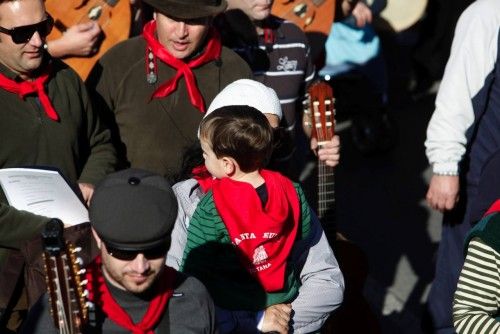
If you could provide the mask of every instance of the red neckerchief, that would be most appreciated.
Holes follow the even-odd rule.
[[[200,165],[200,166],[193,168],[192,173],[194,179],[196,179],[200,186],[203,192],[203,193],[207,193],[212,187],[214,178],[213,177],[209,172],[206,167],[205,165]]]
[[[493,204],[483,216],[484,217],[492,213],[500,211],[500,198],[493,203]]]
[[[111,321],[135,334],[153,334],[156,326],[163,315],[169,299],[173,293],[173,286],[175,278],[175,270],[169,267],[165,267],[161,275],[156,282],[156,287],[157,293],[151,301],[145,314],[139,323],[134,324],[130,317],[114,299],[109,290],[105,282],[101,267],[101,257],[97,256],[91,264],[87,267],[86,278],[88,280],[87,289],[89,292],[89,300],[100,306],[102,310]]]
[[[35,93],[37,94],[44,109],[47,116],[54,121],[58,121],[59,117],[54,108],[45,90],[45,84],[49,77],[49,70],[46,70],[40,75],[32,81],[27,81],[17,82],[1,74],[0,75],[0,87],[4,89],[9,92],[17,94],[20,98],[24,99],[25,96]]]
[[[263,36],[264,38],[264,42],[266,45],[270,45],[272,46],[275,42],[275,35],[273,30],[269,28],[264,28]]]
[[[225,225],[232,242],[238,247],[242,254],[242,259],[247,270],[256,277],[267,292],[280,291],[284,285],[286,264],[288,256],[295,241],[299,223],[300,213],[300,205],[297,193],[291,181],[277,172],[262,170],[260,172],[265,181],[268,192],[268,200],[264,208],[255,189],[250,183],[236,181],[226,178],[214,180],[212,189],[215,206]]]
[[[189,97],[192,104],[194,106],[202,112],[206,112],[203,98],[196,84],[196,78],[191,70],[219,58],[221,53],[222,47],[220,39],[215,29],[210,30],[208,42],[205,49],[201,55],[191,60],[186,63],[180,59],[173,57],[154,36],[156,28],[156,21],[152,20],[145,25],[143,29],[143,36],[148,46],[154,55],[169,66],[177,70],[176,75],[160,86],[153,94],[152,98],[164,97],[170,94],[177,89],[177,85],[180,78],[184,76]]]

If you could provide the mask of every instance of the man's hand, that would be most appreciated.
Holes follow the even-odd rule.
[[[429,187],[426,197],[428,203],[430,207],[441,212],[453,209],[455,205],[458,200],[459,184],[459,177],[457,176],[433,175]]]
[[[261,332],[276,332],[282,334],[288,334],[289,324],[292,309],[290,304],[276,304],[269,307],[265,309],[263,323]]]
[[[327,166],[333,167],[337,166],[339,162],[340,156],[340,141],[338,136],[333,136],[332,140],[323,145],[317,152],[318,157],[320,160],[325,162]],[[319,145],[316,138],[311,138],[311,148],[315,153]]]
[[[100,26],[95,22],[91,21],[86,23],[77,24],[67,29],[59,39],[53,40],[48,42],[48,51],[53,57],[78,56],[89,56],[97,52],[97,44],[101,30]]]
[[[91,199],[93,195],[94,189],[94,185],[87,183],[80,183],[78,184],[84,200],[87,206],[87,208],[90,204]]]
[[[357,27],[361,28],[368,24],[372,22],[372,12],[371,10],[365,3],[361,2],[357,2],[357,3],[354,7],[351,13],[354,18],[355,18]]]

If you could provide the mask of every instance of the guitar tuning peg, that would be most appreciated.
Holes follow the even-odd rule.
[[[77,274],[80,275],[82,275],[86,273],[86,269],[84,268],[83,268],[79,270]]]
[[[87,297],[89,294],[88,290],[87,289],[83,291],[82,296],[83,297]]]
[[[88,281],[87,279],[83,280],[82,280],[79,285],[82,286],[87,285]]]
[[[76,247],[72,249],[72,253],[75,253],[83,251],[82,250],[82,248],[80,247]]]
[[[85,304],[86,307],[92,309],[94,307],[94,303],[90,301],[87,301]]]
[[[83,265],[83,261],[81,257],[77,257],[75,261],[75,263],[80,264],[78,265]]]

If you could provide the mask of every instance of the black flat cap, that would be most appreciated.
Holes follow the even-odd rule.
[[[171,16],[182,19],[193,19],[205,17],[214,16],[224,11],[227,6],[226,0],[142,0],[164,15]]]
[[[101,239],[108,245],[115,248],[125,250],[147,250],[161,245],[170,241],[170,234],[174,225],[178,209],[176,198],[168,182],[164,177],[147,171],[136,169],[127,169],[107,176],[96,188],[91,201],[89,212],[91,224]]]

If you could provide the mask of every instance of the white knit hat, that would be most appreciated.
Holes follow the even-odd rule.
[[[216,109],[227,106],[236,105],[247,105],[256,109],[263,113],[272,114],[276,115],[281,120],[282,116],[282,112],[279,99],[276,93],[273,89],[268,87],[257,81],[248,79],[240,79],[228,85],[214,98],[207,111],[205,116],[207,115]]]

